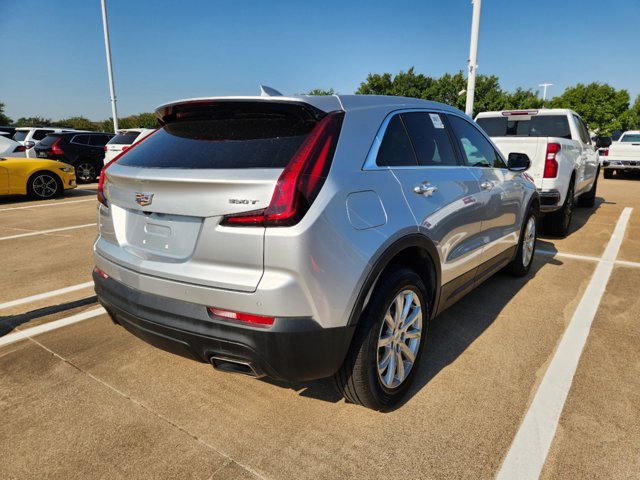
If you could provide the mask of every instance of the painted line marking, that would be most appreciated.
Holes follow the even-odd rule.
[[[600,258],[596,257],[574,254],[540,249],[536,249],[536,253],[538,254],[555,257],[555,256],[588,261],[595,262],[599,262],[602,260]],[[631,261],[619,260],[614,260],[613,264],[631,267],[640,268],[640,263]]]
[[[514,439],[496,478],[502,480],[538,479],[544,466],[551,445],[584,347],[593,321],[604,293],[621,246],[631,213],[633,209],[628,207],[623,210],[606,248],[577,307],[537,390],[534,398]]]
[[[62,206],[72,204],[87,202],[96,202],[96,199],[84,199],[82,200],[78,200],[68,201],[53,203],[42,204],[32,205],[18,207],[0,208],[0,212],[7,211],[28,209],[37,208],[49,207],[56,206]]]
[[[59,289],[14,300],[3,303],[0,303],[0,310],[10,308],[16,306],[34,302],[40,300],[50,298],[72,292],[93,286],[94,282],[92,281],[87,282]]]
[[[65,318],[34,327],[8,334],[0,338],[0,347],[4,346],[47,332],[89,319],[106,313],[105,309],[102,307],[84,312]]]
[[[88,224],[74,226],[54,229],[53,229],[14,235],[2,237],[0,237],[0,241],[9,240],[33,236],[44,235],[59,232],[77,229],[95,226],[98,224],[96,223],[92,223]]]

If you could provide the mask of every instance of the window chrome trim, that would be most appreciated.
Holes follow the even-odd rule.
[[[362,171],[392,170],[411,170],[429,168],[449,168],[464,167],[464,165],[454,165],[432,166],[420,165],[408,166],[379,166],[376,162],[378,153],[388,126],[393,117],[405,113],[412,113],[416,112],[427,113],[435,113],[439,115],[445,115],[452,112],[443,110],[419,108],[408,108],[395,110],[387,114],[376,134],[365,160]],[[452,145],[452,149],[456,146]]]

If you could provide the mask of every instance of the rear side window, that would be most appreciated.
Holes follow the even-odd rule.
[[[443,122],[439,114],[423,112],[412,112],[402,114],[403,121],[411,140],[417,156],[419,166],[458,166],[456,158]]]
[[[103,147],[108,141],[110,137],[107,135],[101,134],[97,134],[99,135],[92,135],[91,134],[89,143],[90,145]]]
[[[377,166],[387,166],[391,167],[398,166],[417,166],[418,162],[410,140],[400,115],[394,115],[391,119],[386,129],[376,160]]]
[[[272,103],[251,103],[221,102],[205,108],[200,107],[191,111],[180,111],[173,122],[167,124],[124,155],[118,162],[123,165],[152,168],[221,169],[258,168],[284,168],[288,163],[317,122],[310,110],[300,105]]]
[[[109,144],[129,145],[133,143],[137,138],[141,134],[138,132],[128,132],[124,133],[119,133],[112,138],[108,143]]]
[[[90,135],[75,135],[71,140],[72,143],[83,145],[88,145],[89,143]]]
[[[450,115],[449,118],[453,131],[466,162],[469,166],[476,167],[476,166],[483,167],[506,168],[506,166],[491,144],[482,134],[479,129],[466,120],[456,116]]]
[[[36,129],[32,137],[33,140],[40,140],[44,139],[47,133],[51,133],[54,131],[52,130],[42,130],[38,129],[37,131]]]
[[[533,115],[520,118],[503,116],[499,117],[492,117],[478,118],[477,122],[490,137],[520,136],[533,137],[557,137],[571,139],[571,134],[568,119],[566,115],[551,115],[537,116]]]

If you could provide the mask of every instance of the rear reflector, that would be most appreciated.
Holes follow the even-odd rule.
[[[543,177],[544,178],[553,178],[557,177],[558,171],[558,163],[556,159],[557,154],[561,149],[561,145],[557,143],[548,143],[547,147]]]
[[[109,277],[109,275],[107,274],[101,269],[96,266],[94,269],[94,272],[104,279],[108,279]]]
[[[271,326],[274,322],[274,317],[270,317],[225,310],[213,307],[208,307],[207,310],[213,316],[225,318],[262,326]]]
[[[337,144],[344,116],[344,111],[336,111],[328,114],[321,120],[315,126],[284,169],[279,178],[269,205],[266,209],[224,216],[220,225],[231,226],[289,226],[297,224],[303,217],[313,203],[324,183],[329,172]]]

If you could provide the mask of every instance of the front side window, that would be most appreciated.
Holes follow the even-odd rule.
[[[477,166],[483,167],[506,168],[505,164],[491,144],[473,124],[457,116],[451,115],[449,117],[453,132],[467,165],[474,167]]]
[[[414,167],[418,165],[417,159],[410,140],[400,115],[394,115],[391,119],[385,132],[375,163],[379,166],[395,167],[400,166],[410,166]]]

